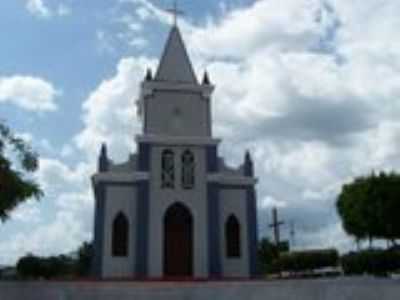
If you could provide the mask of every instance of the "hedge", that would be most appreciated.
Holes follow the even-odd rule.
[[[17,264],[17,269],[18,275],[24,278],[30,279],[43,278],[48,279],[52,278],[65,277],[71,275],[75,272],[75,266],[73,260],[68,257],[62,255],[55,257],[55,256],[46,258],[38,257],[31,255],[29,255],[20,259]]]
[[[337,267],[339,260],[339,256],[337,250],[333,249],[328,249],[326,250],[314,250],[297,252],[285,253],[281,255],[278,259],[273,262],[272,268],[277,271],[308,271],[322,268],[327,267]]]
[[[372,275],[384,276],[388,275],[388,273],[400,270],[400,250],[364,250],[366,251],[355,252],[351,252],[341,257],[341,262],[345,275],[373,274]]]

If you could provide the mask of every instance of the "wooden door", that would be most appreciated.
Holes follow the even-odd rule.
[[[184,206],[180,204],[175,204],[168,209],[164,219],[164,275],[168,277],[173,276],[185,277],[192,276],[193,270],[193,221],[189,210]]]

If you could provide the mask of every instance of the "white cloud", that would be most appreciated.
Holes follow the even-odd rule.
[[[9,264],[15,263],[18,258],[29,253],[43,256],[54,255],[58,255],[62,253],[66,254],[77,249],[81,241],[86,240],[89,238],[88,232],[83,230],[83,219],[79,219],[72,213],[60,210],[51,222],[37,226],[35,229],[28,232],[19,232],[9,240],[0,243],[0,263]]]
[[[36,201],[32,200],[29,201],[16,208],[12,213],[10,218],[13,220],[25,223],[31,225],[35,225],[39,223],[40,223],[41,219],[40,220],[41,213]]]
[[[44,80],[44,79],[28,76],[12,76],[10,77],[0,77],[0,102],[10,103],[26,110],[35,111],[53,111],[57,109],[55,99],[62,93],[54,87],[51,83]]]
[[[43,0],[28,0],[26,4],[26,7],[29,12],[34,15],[40,17],[45,18],[49,18],[52,14],[49,8],[44,4]]]
[[[330,234],[340,247],[348,249],[348,241],[340,227],[334,206],[335,199],[342,183],[358,175],[369,172],[373,169],[400,169],[398,140],[400,129],[398,120],[400,108],[396,100],[400,98],[400,55],[396,29],[399,22],[400,5],[396,2],[329,0],[285,0],[277,2],[264,0],[255,2],[247,7],[222,11],[222,17],[210,18],[202,25],[194,25],[182,20],[180,26],[198,71],[208,70],[212,80],[218,87],[214,96],[214,115],[216,134],[224,138],[223,151],[229,163],[240,164],[244,148],[254,149],[257,161],[256,170],[260,178],[259,193],[262,209],[277,205],[284,206],[288,218],[301,218],[313,228],[313,234],[303,238],[306,243],[313,246],[326,244],[325,234]],[[157,20],[163,24],[171,22],[169,16],[146,0],[134,0],[140,6],[139,10],[145,21]]]
[[[27,0],[26,4],[26,8],[30,14],[31,14],[39,18],[46,19],[48,19],[55,16],[63,17],[71,14],[71,10],[69,7],[62,3],[58,4],[59,5],[51,9],[49,6],[45,1],[46,0]]]
[[[117,73],[113,78],[103,81],[90,95],[83,105],[84,115],[83,119],[85,127],[78,135],[75,140],[79,149],[84,151],[89,159],[97,158],[101,143],[106,142],[110,145],[110,152],[115,154],[114,158],[118,160],[126,159],[129,153],[134,151],[134,134],[139,133],[140,125],[136,112],[136,101],[139,95],[139,83],[144,77],[146,68],[155,64],[152,60],[144,58],[127,58],[120,61],[117,68]]]
[[[87,163],[80,163],[71,167],[56,159],[41,158],[40,167],[36,178],[45,193],[45,197],[38,202],[31,200],[21,205],[12,213],[10,221],[2,225],[7,230],[8,226],[20,225],[18,233],[2,239],[0,243],[0,264],[11,264],[17,261],[19,257],[31,253],[38,255],[53,255],[64,254],[77,249],[82,241],[90,241],[92,233],[94,206],[90,178],[96,167]]]
[[[282,218],[288,222],[294,219],[297,229],[297,246],[304,247],[336,246],[343,250],[351,249],[354,245],[344,233],[335,211],[335,199],[342,183],[374,169],[400,170],[400,125],[399,119],[400,107],[396,100],[400,98],[400,55],[396,29],[399,21],[400,3],[375,0],[289,0],[275,1],[259,0],[247,7],[223,10],[217,19],[210,17],[205,24],[193,25],[182,19],[180,24],[198,73],[208,68],[212,81],[218,86],[213,99],[216,135],[224,138],[222,153],[230,164],[238,165],[242,162],[244,149],[249,148],[254,152],[256,172],[260,180],[258,190],[262,235],[267,234],[271,206],[279,206]],[[89,215],[93,212],[89,178],[94,169],[100,144],[107,141],[112,159],[125,160],[130,152],[134,152],[134,134],[140,131],[140,122],[136,115],[135,101],[139,93],[139,84],[145,73],[145,69],[156,65],[155,57],[141,56],[121,59],[113,76],[102,81],[86,100],[83,106],[84,129],[74,138],[74,145],[65,146],[64,156],[83,151],[83,162],[71,168],[58,160],[43,159],[39,177],[58,209],[69,215],[58,214],[47,230],[41,226],[30,237],[18,236],[9,244],[20,253],[31,247],[39,252],[62,252],[90,234],[90,225],[83,222],[77,227],[69,223],[71,219]],[[148,26],[135,25],[137,17],[144,22],[158,21],[164,24],[170,23],[170,16],[146,0],[120,0],[133,2],[139,7],[132,11],[136,18],[124,18],[128,32],[142,36]],[[62,243],[64,248],[52,237],[58,230],[61,221],[72,227],[73,238]],[[49,234],[49,244],[40,246],[34,237]],[[131,34],[117,36],[128,44],[133,41]],[[21,247],[23,238],[28,238],[29,246]],[[99,32],[99,39],[108,40],[107,36]],[[6,248],[0,244],[0,251]]]

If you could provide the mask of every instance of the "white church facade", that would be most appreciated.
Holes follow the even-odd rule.
[[[95,200],[94,251],[93,271],[97,278],[166,278],[176,276],[194,278],[225,278],[229,277],[248,278],[256,275],[257,236],[256,183],[251,156],[246,153],[242,164],[236,169],[228,168],[218,153],[218,147],[221,141],[212,136],[211,99],[214,88],[206,73],[201,84],[196,78],[178,27],[173,25],[155,76],[149,72],[142,84],[138,110],[143,124],[143,132],[136,137],[138,153],[131,155],[126,163],[115,165],[108,156],[106,145],[102,146],[97,173],[92,178]]]

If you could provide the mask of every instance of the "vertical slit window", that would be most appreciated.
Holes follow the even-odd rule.
[[[185,189],[191,189],[194,187],[195,181],[195,159],[193,154],[190,150],[186,150],[182,155],[182,170],[181,174],[182,178],[182,187]]]
[[[240,225],[238,219],[233,215],[231,215],[228,219],[226,223],[225,229],[226,241],[226,254],[228,258],[238,258],[241,256],[240,235]]]
[[[162,185],[161,183],[162,188],[169,188],[173,189],[175,186],[175,172],[174,159],[174,155],[173,151],[169,150],[164,150],[162,153],[162,157],[161,162],[162,166],[162,172],[161,177]]]
[[[128,255],[129,227],[128,221],[124,214],[123,213],[119,213],[114,220],[113,224],[112,233],[112,256],[119,257],[125,257]]]

